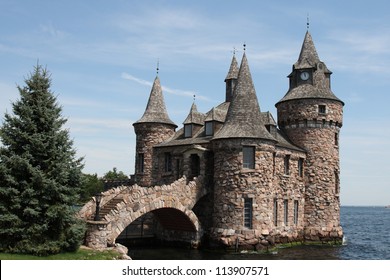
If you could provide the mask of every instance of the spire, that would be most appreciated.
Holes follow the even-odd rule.
[[[234,93],[234,89],[236,84],[237,79],[239,70],[237,61],[235,55],[235,49],[229,70],[229,71],[225,79],[226,86],[225,95],[225,102],[230,102]]]
[[[262,119],[258,102],[247,59],[244,52],[238,75],[237,84],[227,113],[226,120],[223,126],[214,138],[214,139],[229,138],[258,138],[274,140],[265,127]]]
[[[304,41],[302,45],[301,51],[297,62],[293,65],[295,69],[300,69],[311,68],[316,67],[317,63],[321,61],[320,60],[315,47],[314,43],[311,35],[308,30],[305,35]]]
[[[228,80],[233,79],[237,79],[239,70],[237,61],[234,53],[233,56],[229,70],[227,75],[225,79],[225,83]]]
[[[151,91],[146,109],[141,119],[134,124],[143,123],[158,123],[169,124],[178,127],[169,117],[166,108],[159,78],[160,77],[156,76]]]

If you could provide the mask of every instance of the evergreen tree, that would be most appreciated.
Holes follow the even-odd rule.
[[[68,132],[63,126],[68,121],[61,116],[62,109],[50,89],[51,79],[48,71],[38,64],[28,79],[24,79],[26,84],[23,88],[19,86],[20,100],[12,103],[13,114],[5,114],[3,124],[0,128],[0,138],[3,144],[0,148],[0,250],[8,252],[27,253],[41,255],[77,250],[82,240],[85,230],[85,225],[75,217],[73,206],[78,199],[82,178],[82,159],[76,157],[76,153]]]

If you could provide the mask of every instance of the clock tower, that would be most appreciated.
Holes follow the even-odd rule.
[[[298,60],[293,66],[289,79],[289,89],[285,96],[276,104],[279,127],[289,138],[294,144],[306,150],[307,155],[304,165],[305,191],[304,220],[304,240],[325,242],[332,241],[341,241],[343,234],[340,222],[340,184],[339,143],[338,139],[342,125],[343,107],[345,103],[335,96],[331,89],[330,77],[332,73],[319,58],[313,42],[311,35],[307,30]]]

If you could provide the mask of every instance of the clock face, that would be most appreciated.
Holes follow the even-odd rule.
[[[309,79],[310,75],[308,72],[304,71],[305,72],[301,72],[300,77],[303,81],[305,81]]]

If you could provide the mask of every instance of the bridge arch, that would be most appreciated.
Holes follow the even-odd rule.
[[[95,248],[99,248],[114,245],[117,238],[126,228],[129,225],[137,219],[147,213],[153,213],[164,229],[185,232],[188,239],[192,241],[199,241],[203,234],[201,224],[197,216],[192,209],[199,199],[208,193],[208,189],[202,184],[203,180],[202,175],[196,178],[192,181],[188,182],[185,176],[168,185],[148,187],[142,187],[137,185],[129,186],[121,186],[107,191],[103,193],[100,210],[101,221],[94,221],[96,204],[94,198],[89,202],[78,212],[78,216],[87,221],[88,228],[86,236],[85,245]]]
[[[192,232],[194,237],[201,235],[202,231],[200,223],[198,218],[192,210],[187,208],[177,199],[172,199],[172,196],[166,195],[168,196],[163,196],[139,208],[137,204],[123,206],[112,214],[106,216],[106,220],[111,224],[111,230],[107,237],[107,241],[108,245],[114,244],[117,238],[126,227],[140,217],[150,212],[154,214],[160,223],[165,229],[181,231]]]

